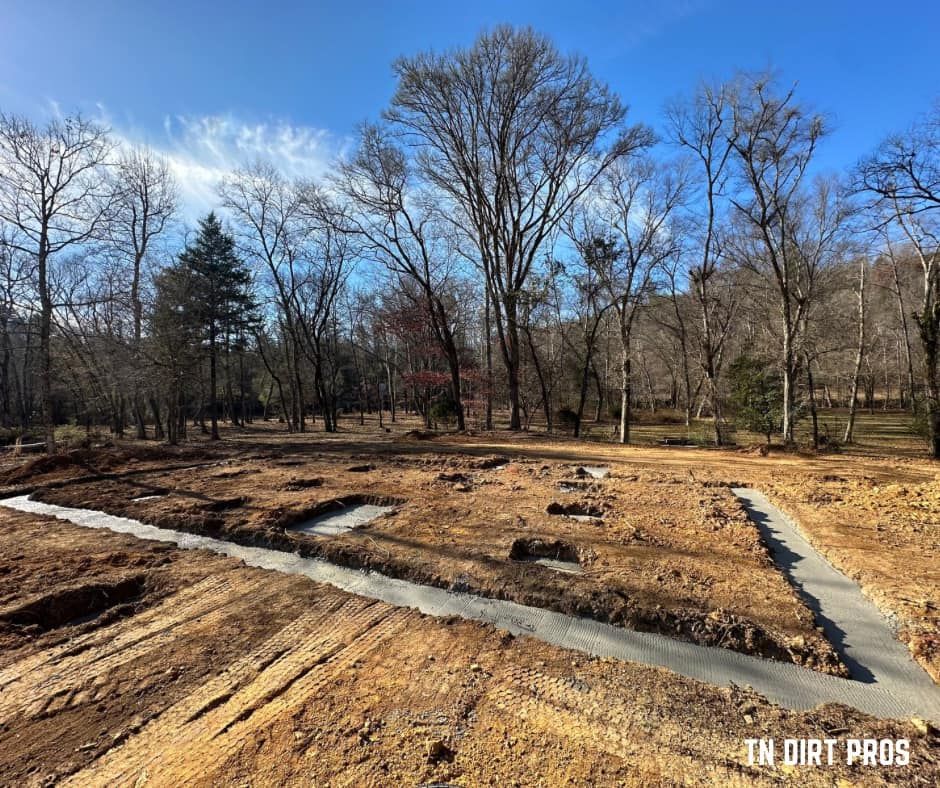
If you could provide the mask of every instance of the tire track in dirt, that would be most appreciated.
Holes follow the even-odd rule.
[[[212,765],[234,757],[259,730],[293,709],[315,702],[319,690],[330,678],[398,634],[418,615],[414,611],[398,610],[366,599],[350,599],[338,609],[329,603],[325,610],[303,616],[204,688],[167,711],[124,746],[112,750],[95,765],[93,772],[76,774],[66,785],[103,786],[152,780],[162,784],[185,785],[204,783]],[[337,625],[323,629],[323,619],[333,613]],[[279,652],[283,655],[266,665],[268,657]]]
[[[107,630],[97,630],[68,643],[37,654],[14,664],[0,673],[0,722],[14,710],[23,711],[32,716],[57,710],[53,708],[44,708],[42,698],[60,698],[69,694],[70,689],[91,686],[106,691],[102,684],[116,668],[148,654],[155,653],[176,639],[211,629],[225,621],[239,601],[227,578],[207,578],[176,597],[140,615],[140,626],[111,638]],[[264,577],[256,577],[247,583],[249,592],[259,592],[259,601],[263,601]],[[90,663],[87,654],[94,651],[96,659]]]
[[[103,711],[96,702],[77,701],[36,721],[17,717],[0,730],[0,783],[35,786],[66,780],[71,785],[206,785],[633,784],[780,785],[783,773],[747,766],[742,739],[758,730],[793,736],[818,736],[835,728],[860,737],[917,735],[910,724],[877,721],[836,706],[801,715],[768,705],[754,693],[718,689],[660,670],[617,660],[599,660],[455,618],[436,619],[286,574],[256,570],[201,552],[174,552],[167,597],[134,615],[102,626],[96,640],[81,633],[82,648],[65,660],[110,660],[114,643],[148,643],[135,630],[154,632],[154,607],[169,619],[187,607],[190,624],[168,628],[176,639],[111,670],[113,696]],[[912,741],[916,762],[909,770],[889,773],[893,782],[928,782],[937,775],[929,736]],[[202,628],[193,625],[194,592],[228,596],[225,624]],[[70,545],[110,545],[128,541],[103,530],[95,532],[46,521],[47,532]],[[858,775],[838,767],[800,772],[800,784],[827,786]],[[60,646],[50,642],[37,676],[24,675],[17,681],[44,687],[57,668]],[[224,585],[188,583],[211,573],[225,579]],[[179,678],[151,683],[168,669]],[[143,540],[136,549],[152,550]]]
[[[486,696],[500,713],[514,715],[527,726],[532,726],[556,735],[561,735],[584,746],[598,748],[622,760],[641,773],[649,766],[645,751],[650,739],[666,742],[680,751],[673,756],[677,770],[694,773],[700,769],[706,755],[715,756],[710,750],[710,742],[680,725],[660,719],[654,722],[647,717],[646,710],[638,710],[617,696],[568,677],[549,675],[533,668],[511,667],[494,678],[494,685]],[[712,764],[713,777],[728,786],[772,784],[772,780],[761,780],[755,770],[746,770],[740,762],[729,759],[726,763]],[[656,773],[647,775],[653,782],[664,775]],[[638,739],[638,728],[643,732]]]

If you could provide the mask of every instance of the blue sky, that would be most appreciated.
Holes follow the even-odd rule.
[[[659,125],[663,103],[670,97],[689,92],[700,78],[724,78],[738,69],[775,68],[784,80],[798,82],[801,98],[831,116],[836,129],[820,151],[819,166],[827,170],[849,166],[890,131],[903,128],[940,96],[940,73],[934,46],[940,31],[940,2],[761,2],[737,0],[663,0],[580,3],[528,2],[263,2],[192,0],[188,2],[5,0],[0,15],[0,108],[40,118],[54,111],[79,111],[104,119],[121,137],[150,144],[172,158],[189,202],[211,203],[213,179],[228,166],[260,155],[300,174],[316,174],[347,143],[359,121],[376,117],[394,90],[390,62],[399,55],[469,44],[479,30],[501,22],[530,25],[554,38],[561,49],[586,54],[593,71],[621,94],[634,120]]]

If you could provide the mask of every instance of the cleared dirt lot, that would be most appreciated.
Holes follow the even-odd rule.
[[[833,785],[838,779],[930,784],[940,777],[935,757],[937,740],[911,724],[875,721],[843,708],[827,707],[803,715],[784,711],[744,692],[715,689],[658,669],[590,658],[465,621],[436,621],[416,613],[344,594],[300,578],[241,567],[234,561],[200,552],[183,552],[117,535],[5,512],[0,513],[0,565],[8,573],[44,564],[58,568],[56,577],[26,592],[26,597],[50,596],[88,582],[87,556],[120,556],[111,579],[144,572],[147,589],[133,611],[114,620],[99,619],[18,634],[19,643],[6,642],[0,681],[0,783],[39,784],[63,779],[79,785],[362,784],[656,784],[683,780],[691,784],[776,784],[789,778],[804,784]],[[819,769],[748,767],[742,739],[757,736],[911,738],[913,765],[884,772],[838,766]]]
[[[880,722],[843,708],[827,707],[804,715],[779,709],[748,692],[716,689],[656,668],[588,657],[466,621],[439,621],[289,576],[241,567],[229,559],[0,510],[0,784],[40,784],[72,777],[77,784],[423,784],[658,783],[735,784],[937,783],[939,740],[920,723]],[[605,446],[500,434],[431,438],[365,430],[332,438],[260,430],[174,451],[134,444],[51,459],[7,460],[0,479],[7,493],[31,491],[43,500],[131,516],[157,525],[292,550],[447,588],[469,590],[839,673],[842,667],[805,606],[776,567],[726,485],[737,482],[763,489],[797,520],[809,539],[899,622],[903,639],[938,678],[938,467],[917,460]],[[759,736],[911,738],[914,761],[907,769],[748,767],[743,740]],[[335,500],[354,495],[393,503],[392,514],[339,537],[313,537],[288,530]],[[519,560],[520,540],[571,544],[579,575]],[[583,464],[609,466],[611,475],[600,481],[576,472]]]
[[[324,556],[341,565],[375,568],[394,576],[588,616],[621,625],[797,663],[839,675],[843,669],[828,643],[817,633],[811,614],[776,568],[725,484],[741,483],[763,489],[779,507],[795,518],[814,546],[851,578],[898,624],[900,636],[936,680],[940,674],[940,468],[926,460],[834,454],[817,456],[676,448],[620,447],[505,433],[423,439],[413,433],[386,433],[369,426],[336,436],[290,435],[263,429],[230,436],[219,446],[196,445],[174,451],[128,443],[121,451],[78,452],[70,460],[38,460],[6,470],[8,485],[44,486],[36,495],[50,502],[100,509],[169,527]],[[339,499],[357,495],[398,502],[394,514],[347,534],[326,539],[293,533],[288,529]],[[553,569],[510,559],[515,540],[535,540],[573,547],[584,571],[561,579]],[[600,514],[597,521],[585,522],[546,512],[552,504]],[[576,467],[586,464],[610,466],[610,478],[597,481],[576,475]],[[560,486],[569,480],[581,486],[567,493]]]
[[[372,568],[396,577],[585,616],[639,630],[664,633],[704,645],[714,645],[844,675],[844,669],[830,645],[815,629],[813,616],[769,558],[756,530],[726,486],[708,486],[691,476],[645,470],[634,473],[618,463],[605,478],[596,479],[569,463],[494,455],[480,457],[436,452],[430,447],[406,456],[364,452],[364,445],[343,453],[271,452],[248,458],[231,457],[222,465],[165,472],[137,471],[127,477],[128,463],[111,470],[118,477],[77,482],[36,492],[46,502],[103,510],[162,526],[324,557],[339,565]],[[289,530],[337,502],[351,499],[393,503],[392,512],[346,534],[324,537]],[[537,553],[567,557],[580,572],[560,577],[556,570],[523,559]]]

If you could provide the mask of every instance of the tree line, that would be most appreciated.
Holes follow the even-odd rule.
[[[529,29],[501,27],[482,34],[467,48],[400,58],[393,66],[397,88],[382,116],[360,128],[356,147],[314,183],[259,161],[232,172],[218,184],[218,209],[190,229],[182,220],[178,190],[167,162],[154,152],[117,143],[105,128],[76,114],[39,125],[16,115],[0,114],[0,420],[8,439],[40,431],[48,451],[55,451],[55,426],[67,422],[176,443],[195,427],[217,439],[219,423],[277,417],[289,431],[336,430],[342,412],[419,412],[427,422],[493,428],[494,413],[508,413],[509,429],[571,429],[576,436],[614,420],[611,437],[627,444],[637,409],[675,409],[687,425],[706,419],[713,443],[729,442],[734,412],[754,411],[760,430],[794,444],[798,420],[811,419],[813,440],[852,440],[858,408],[903,407],[923,429],[934,458],[940,450],[940,103],[841,173],[819,173],[816,156],[831,131],[829,120],[773,75],[742,73],[669,101],[655,123],[632,123],[620,98],[592,74],[584,57],[561,53],[549,39]],[[848,407],[844,434],[819,435],[817,407]],[[754,391],[764,405],[741,404],[740,393]]]

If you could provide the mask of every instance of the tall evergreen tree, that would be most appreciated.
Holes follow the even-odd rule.
[[[209,410],[211,422],[211,438],[218,441],[217,375],[218,337],[235,332],[253,322],[256,307],[251,291],[251,275],[246,265],[236,256],[234,238],[226,233],[214,213],[210,213],[200,224],[198,236],[180,255],[180,265],[189,272],[191,279],[191,301],[187,306],[190,317],[200,328],[207,346],[209,358]]]

